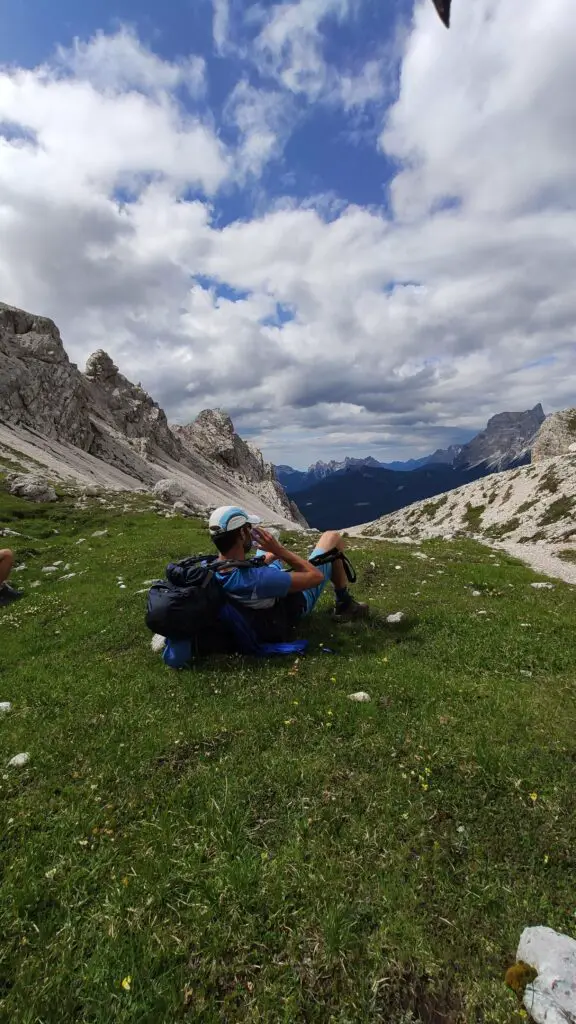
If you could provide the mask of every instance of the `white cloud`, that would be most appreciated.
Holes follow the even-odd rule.
[[[334,90],[333,80],[336,70],[328,66],[324,59],[323,50],[322,24],[329,18],[343,20],[349,12],[351,0],[297,0],[275,5],[256,39],[255,52],[261,70],[275,77],[292,93],[305,95],[309,100],[319,100],[325,92]]]
[[[229,22],[230,18],[229,5],[229,0],[212,0],[213,6],[213,36],[215,48],[218,54],[222,54],[226,51],[229,40]]]
[[[194,97],[203,94],[205,86],[205,62],[203,58],[195,55],[172,62],[163,60],[142,44],[134,31],[123,26],[119,31],[111,36],[99,31],[88,43],[76,38],[71,49],[59,48],[58,53],[59,62],[65,71],[70,71],[75,78],[88,81],[98,90],[111,89],[118,92],[130,89],[140,89],[146,92],[155,93],[164,90],[173,90],[179,86],[185,86]]]
[[[197,116],[188,114],[170,90],[180,83],[185,72],[144,52],[129,35],[108,37],[98,36],[82,48],[82,74],[62,75],[58,69],[44,67],[34,70],[0,70],[0,120],[16,125],[34,138],[36,145],[15,145],[12,139],[3,142],[1,171],[3,186],[36,198],[49,193],[53,201],[83,199],[100,190],[107,194],[120,187],[139,189],[141,178],[157,175],[167,176],[177,188],[190,185],[212,194],[229,174],[227,156],[214,131]],[[128,87],[128,82],[155,88],[151,96]],[[101,62],[101,73],[87,73]],[[119,91],[121,82],[126,83],[124,91]]]
[[[576,27],[570,0],[461,0],[449,34],[440,25],[429,1],[418,9],[402,62],[399,95],[386,117],[380,145],[398,162],[389,215],[315,195],[218,228],[219,191],[260,171],[281,149],[291,125],[292,86],[324,104],[327,94],[322,52],[322,18],[343,16],[344,4],[322,0],[276,6],[258,33],[256,58],[266,50],[278,71],[274,90],[257,89],[243,77],[228,100],[227,116],[238,132],[238,146],[226,149],[196,99],[185,110],[178,101],[188,63],[163,62],[128,32],[77,45],[65,65],[0,70],[0,122],[10,125],[0,142],[0,297],[55,318],[72,356],[80,362],[96,347],[107,347],[125,372],[161,399],[173,417],[183,421],[208,404],[227,406],[279,461],[375,451],[383,455],[424,451],[450,440],[452,428],[473,429],[501,408],[526,408],[541,400],[548,409],[574,403],[576,220],[572,199],[576,182],[576,138],[570,126],[571,97],[576,95]],[[369,102],[380,82],[376,68],[340,91],[346,107]],[[119,203],[119,190],[133,201]]]
[[[238,172],[241,177],[246,174],[258,175],[269,161],[280,154],[294,122],[295,114],[290,98],[278,91],[255,88],[245,79],[241,79],[229,95],[225,110],[225,117],[238,130],[239,144],[236,159]]]

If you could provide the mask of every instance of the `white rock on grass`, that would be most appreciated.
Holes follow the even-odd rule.
[[[481,592],[477,590],[472,591],[472,597],[477,597],[481,596]]]
[[[536,582],[529,585],[534,589],[553,589],[555,588],[553,584],[545,582]]]
[[[30,473],[32,474],[17,474],[9,478],[9,493],[16,496],[35,502],[42,503],[57,502],[57,496],[56,492],[50,483],[43,477],[39,474]]]
[[[58,566],[54,565],[49,565],[51,566],[42,567],[42,572],[45,573],[50,573],[57,572],[58,570]]]
[[[27,765],[30,759],[30,755],[27,751],[13,756],[8,762],[7,767],[21,768]]]
[[[154,653],[158,653],[162,651],[165,645],[165,637],[155,633],[150,643],[151,649]]]
[[[400,611],[399,612],[390,614],[387,616],[386,621],[389,624],[399,624],[404,620],[405,616],[404,612]]]
[[[33,588],[35,588],[41,586],[41,581],[39,580],[37,580],[31,583],[30,582],[30,587]]]
[[[17,573],[26,570],[27,566],[23,563],[12,570],[13,573]]]
[[[108,534],[108,530],[106,529],[104,530],[94,531],[91,536],[95,538],[102,537],[106,536]]]
[[[363,691],[357,691],[359,692],[352,693],[348,695],[348,699],[355,702],[371,702],[371,697],[367,692]]]
[[[11,710],[12,706],[10,702],[5,701],[0,703],[0,715],[8,714]]]
[[[77,546],[82,544],[86,542],[86,538],[81,538],[77,540],[76,544]]]

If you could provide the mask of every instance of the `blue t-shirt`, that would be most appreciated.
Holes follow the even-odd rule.
[[[227,594],[239,602],[255,609],[260,609],[273,607],[277,600],[287,595],[291,584],[291,574],[283,569],[279,563],[273,563],[269,565],[257,568],[235,569],[227,573],[218,573],[218,578]]]

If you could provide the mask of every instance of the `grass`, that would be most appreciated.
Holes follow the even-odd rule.
[[[18,1024],[205,1022],[270,1022],[511,1024],[518,1005],[502,983],[524,926],[539,923],[574,932],[576,697],[573,666],[576,607],[573,589],[559,583],[554,591],[534,591],[530,570],[469,541],[425,543],[419,549],[368,541],[349,543],[359,578],[357,592],[373,604],[374,620],[364,625],[335,628],[325,600],[307,628],[311,653],[299,662],[217,658],[189,672],[171,673],[151,651],[143,624],[144,582],[162,573],[166,561],[208,547],[205,530],[189,520],[107,510],[97,501],[78,511],[67,497],[52,506],[34,506],[0,493],[0,520],[23,535],[8,539],[28,568],[16,576],[27,597],[1,614],[0,700],[12,700],[13,712],[0,721],[2,759],[29,750],[28,768],[1,771],[3,884],[0,894],[0,1020]],[[57,560],[84,574],[62,581],[39,570]],[[409,616],[405,629],[387,627],[381,613],[403,609]],[[353,704],[346,695],[361,688],[371,694],[370,704]]]
[[[572,496],[563,495],[550,504],[541,517],[539,521],[539,526],[544,526],[551,525],[569,516],[573,508],[576,499]]]
[[[469,501],[461,520],[474,532],[478,532],[481,526],[482,517],[486,506],[482,504],[474,506]]]
[[[565,561],[573,563],[576,563],[576,549],[563,549],[558,552],[558,556]]]
[[[521,521],[519,517],[513,517],[506,522],[492,524],[484,530],[484,535],[489,538],[494,539],[499,539],[519,528]]]
[[[540,492],[547,491],[551,493],[555,493],[559,490],[560,482],[551,467],[541,479],[539,488]]]
[[[428,502],[421,508],[421,515],[432,518],[436,515],[437,511],[447,503],[448,499],[448,494],[445,494],[435,501]]]
[[[527,500],[518,507],[516,511],[518,516],[522,515],[538,504],[538,498],[535,499]]]

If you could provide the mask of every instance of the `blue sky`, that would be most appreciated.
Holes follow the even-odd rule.
[[[271,460],[302,466],[313,460],[372,454],[384,460],[415,456],[469,436],[498,410],[528,408],[541,400],[548,411],[574,402],[574,210],[576,147],[571,100],[576,86],[576,35],[571,0],[556,0],[544,10],[538,0],[455,0],[451,31],[445,31],[428,0],[286,0],[282,3],[200,0],[142,3],[0,0],[0,298],[55,318],[72,359],[81,363],[94,348],[106,347],[128,377],[141,381],[175,421],[186,422],[209,404],[227,408],[241,433],[256,440]]]

